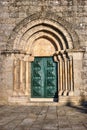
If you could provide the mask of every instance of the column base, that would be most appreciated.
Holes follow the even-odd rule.
[[[63,92],[61,89],[58,94],[60,96],[62,96]]]
[[[18,92],[18,95],[21,96],[25,95],[25,93],[23,92]]]
[[[13,96],[26,96],[30,94],[26,94],[23,92],[18,92],[14,91],[13,94]]]
[[[68,95],[71,96],[75,95],[74,94],[73,90],[72,92],[71,90]]]
[[[28,96],[29,94],[29,92],[25,92],[25,95]]]
[[[65,93],[62,95],[67,96],[68,95],[68,91],[67,90],[63,92]]]
[[[13,93],[13,96],[17,96],[18,94],[17,90],[16,92],[15,90]]]

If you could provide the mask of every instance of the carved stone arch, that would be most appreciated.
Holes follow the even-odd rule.
[[[44,31],[46,34],[46,32],[51,35],[54,39],[58,41],[58,43],[56,43],[56,46],[60,46],[60,49],[58,47],[58,50],[61,50],[77,48],[79,45],[79,41],[78,37],[76,33],[73,29],[71,25],[66,21],[62,19],[62,18],[55,14],[51,12],[52,13],[47,12],[43,14],[42,14],[38,12],[39,13],[36,13],[26,18],[17,25],[13,30],[12,34],[9,39],[8,42],[7,46],[7,50],[20,50],[27,51],[25,50],[24,50],[26,45],[26,49],[28,47],[30,43],[29,41],[31,37],[33,38],[32,36],[33,36],[37,33],[38,36],[38,31],[44,34]],[[42,37],[45,35],[40,35],[40,37]],[[33,39],[33,40],[34,41],[36,39]]]
[[[25,51],[23,46],[25,46],[25,43],[27,48],[27,45],[32,44],[32,42],[28,42],[29,40],[35,38],[35,37],[32,36],[35,35],[37,32],[37,35],[41,33],[43,37],[43,35],[42,33],[45,33],[43,32],[50,34],[55,40],[59,41],[60,38],[60,42],[57,43],[57,47],[60,43],[60,46],[62,46],[64,47],[60,49],[63,50],[68,49],[72,49],[73,47],[73,43],[71,38],[66,30],[62,26],[55,22],[55,23],[46,19],[45,20],[45,21],[41,19],[39,20],[37,20],[33,21],[33,25],[32,23],[29,23],[28,28],[27,26],[25,31],[25,29],[22,29],[22,30],[18,32],[18,36],[16,38],[14,42],[15,42],[14,47],[13,45],[13,49],[17,49]],[[51,28],[51,32],[50,30],[49,28]],[[54,32],[56,29],[56,33]],[[60,50],[59,47],[58,50]]]

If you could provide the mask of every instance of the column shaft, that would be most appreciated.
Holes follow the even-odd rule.
[[[13,66],[14,66],[13,69],[13,90],[16,91],[17,90],[16,86],[17,88],[17,75],[16,77],[17,73],[17,70],[16,65],[17,61],[15,60],[14,59]]]
[[[20,60],[20,93],[24,93],[25,86],[24,85],[24,75],[25,77],[24,73],[24,69],[23,62],[25,61]]]
[[[64,56],[64,65],[65,77],[65,87],[64,96],[67,96],[68,92],[68,60],[65,54]]]
[[[70,90],[69,95],[72,96],[73,96],[74,87],[73,84],[73,59],[74,58],[70,57]]]
[[[29,95],[29,63],[30,62],[26,61],[26,86],[25,95]]]
[[[60,55],[58,56],[59,60],[59,82],[60,80],[59,85],[59,95],[62,95],[63,91],[63,62],[61,56]]]
[[[64,60],[62,64],[64,64],[62,66],[62,70],[63,68],[62,74],[63,86],[63,94],[64,96],[65,86],[65,67]]]
[[[58,93],[59,95],[60,87],[60,62],[57,62],[58,68]]]
[[[17,95],[17,93],[19,89],[19,61],[15,59],[14,58],[13,65],[13,94],[16,95]]]
[[[70,92],[70,60],[68,58],[68,89]]]

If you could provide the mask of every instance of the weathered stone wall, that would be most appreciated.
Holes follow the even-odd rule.
[[[87,1],[85,0],[0,0],[0,47],[1,45],[0,49],[4,49],[6,48],[7,40],[8,39],[10,34],[11,34],[12,29],[22,20],[30,15],[34,13],[44,11],[42,10],[56,12],[58,15],[64,19],[69,22],[73,25],[73,27],[79,36],[79,39],[81,46],[86,46],[87,42],[86,40],[87,34],[86,35],[87,29]]]
[[[25,18],[37,12],[39,12],[43,13],[44,11],[49,12],[51,12],[50,11],[55,13],[67,21],[71,24],[73,28],[76,32],[79,37],[79,42],[81,47],[87,52],[87,47],[86,49],[87,43],[87,0],[0,0],[0,51],[6,49],[8,42],[8,40],[11,34],[13,29]],[[5,55],[0,55],[0,98],[5,98],[5,102],[7,100],[7,96],[6,95],[11,92],[12,86],[12,60],[10,56],[10,58]],[[83,88],[86,92],[87,90],[87,55],[85,52],[83,62],[83,69],[81,73],[82,78],[83,82],[82,81]]]

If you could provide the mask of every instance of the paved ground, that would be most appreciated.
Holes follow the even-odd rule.
[[[0,106],[0,130],[87,130],[87,107],[78,107],[60,106],[45,106],[41,107],[33,106]]]

